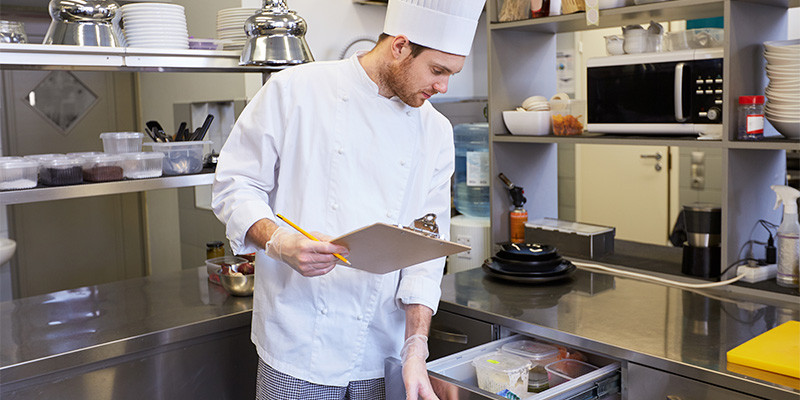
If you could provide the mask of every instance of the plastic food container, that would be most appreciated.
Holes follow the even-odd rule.
[[[24,159],[37,161],[38,162],[56,159],[65,159],[70,157],[68,155],[56,153],[51,154],[41,154],[27,155],[23,157]]]
[[[592,365],[581,361],[570,359],[563,359],[547,365],[545,368],[548,373],[551,387],[579,377],[598,369],[598,367]]]
[[[56,158],[39,162],[39,180],[42,184],[50,186],[59,186],[83,183],[83,176],[81,164],[81,160],[72,158]]]
[[[83,152],[67,153],[66,156],[73,158],[81,158],[100,155],[106,154],[107,153],[100,152],[96,152],[92,151],[94,152]]]
[[[724,38],[724,30],[720,28],[699,28],[666,33],[669,49],[673,51],[677,50],[681,50],[705,48],[717,47],[722,46]]]
[[[23,157],[15,156],[0,156],[0,162],[17,161],[24,160],[24,158]]]
[[[476,369],[477,379],[479,388],[495,394],[507,389],[520,397],[525,397],[528,385],[528,372],[531,366],[531,362],[525,358],[512,354],[500,351],[496,351],[488,354],[481,355],[473,359],[472,362]]]
[[[185,142],[151,143],[147,143],[144,145],[152,147],[153,152],[159,152],[164,154],[163,163],[163,173],[166,175],[179,175],[197,173],[201,171],[203,166],[203,153],[204,145],[212,143],[211,141],[187,141]]]
[[[26,189],[36,187],[38,182],[38,170],[39,162],[32,160],[26,160],[21,158],[16,160],[12,159],[0,160],[0,190],[9,190]]]
[[[522,340],[514,342],[507,343],[502,346],[502,350],[509,353],[523,357],[531,361],[532,366],[529,374],[528,387],[528,391],[536,393],[543,391],[549,388],[549,381],[547,372],[545,366],[560,359],[560,353],[557,347],[529,340]]]
[[[100,153],[99,155],[88,155],[78,158],[82,161],[83,179],[88,182],[101,182],[122,180],[124,176],[123,167],[124,156],[122,155]]]
[[[103,144],[104,152],[113,154],[124,153],[141,152],[142,141],[144,134],[139,132],[107,132],[99,134]]]
[[[585,101],[581,100],[553,100],[550,102],[551,108],[550,114],[551,116],[553,133],[558,136],[578,135],[582,134],[586,125],[585,118]]]
[[[236,265],[248,262],[248,260],[244,258],[235,256],[224,256],[222,257],[212,258],[205,261],[209,278],[209,281],[214,282],[212,283],[220,284],[219,280],[219,276],[217,273],[223,266]]]
[[[125,178],[138,179],[160,177],[162,174],[162,165],[163,153],[157,152],[139,152],[137,153],[127,153],[123,155],[123,174]]]

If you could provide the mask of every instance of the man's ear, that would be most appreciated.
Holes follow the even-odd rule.
[[[406,36],[402,35],[397,35],[392,39],[390,47],[394,59],[399,60],[404,58],[410,54],[411,49],[409,45],[410,41]]]

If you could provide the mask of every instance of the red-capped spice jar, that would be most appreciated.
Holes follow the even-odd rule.
[[[758,140],[763,139],[764,127],[764,106],[765,100],[764,96],[757,95],[757,96],[739,96],[738,119],[738,138],[741,140]]]

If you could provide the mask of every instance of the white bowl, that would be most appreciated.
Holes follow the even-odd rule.
[[[769,65],[799,66],[800,64],[800,58],[771,55],[765,53],[764,57],[767,61]]]
[[[13,240],[5,238],[0,238],[0,265],[4,264],[10,260],[14,253],[16,248],[16,242]]]
[[[767,119],[777,131],[787,138],[792,139],[800,139],[800,120],[795,121],[791,121],[775,118],[767,115]]]
[[[776,95],[767,95],[767,105],[788,106],[800,106],[800,95],[793,97],[795,98],[784,96]]]
[[[508,130],[515,135],[546,135],[550,134],[551,122],[550,111],[503,111],[503,119]]]

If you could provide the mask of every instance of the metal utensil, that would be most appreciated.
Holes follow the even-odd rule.
[[[170,141],[168,137],[165,133],[161,125],[156,120],[146,121],[146,127],[149,128],[158,139],[159,142],[168,142]]]
[[[195,135],[197,136],[192,140],[203,140],[206,134],[209,129],[214,118],[213,114],[208,114],[201,128],[199,135]]]
[[[186,140],[185,136],[184,135],[184,131],[186,128],[187,123],[182,121],[175,135],[175,141],[181,141]]]

